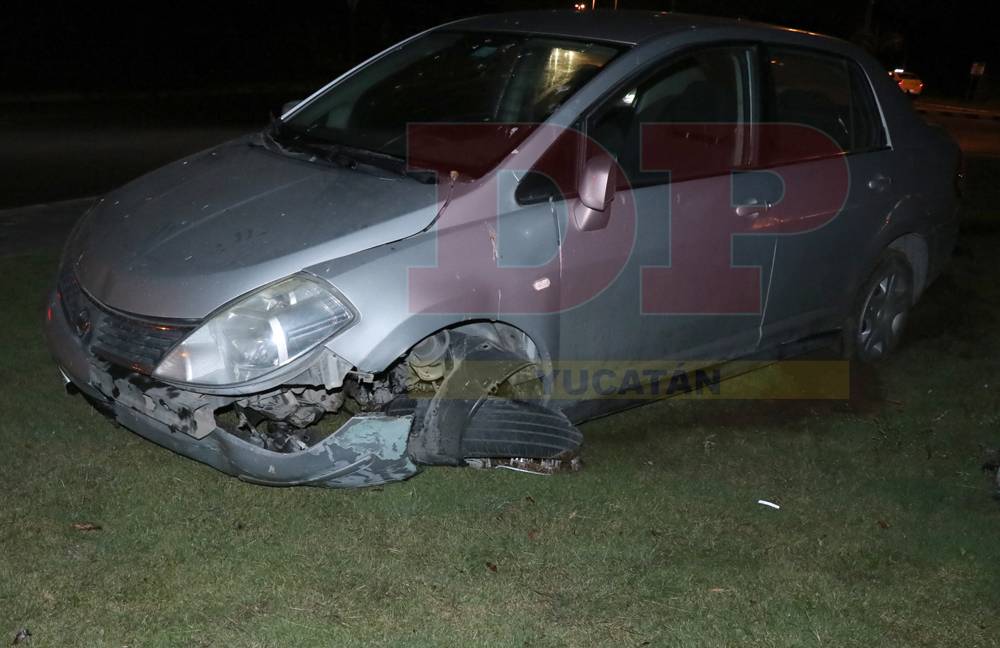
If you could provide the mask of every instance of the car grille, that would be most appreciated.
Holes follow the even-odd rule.
[[[196,324],[188,321],[154,321],[124,314],[105,307],[94,300],[84,291],[72,271],[66,271],[59,277],[58,288],[65,317],[71,328],[84,342],[94,356],[141,373],[150,374],[168,352],[190,332],[195,328]]]

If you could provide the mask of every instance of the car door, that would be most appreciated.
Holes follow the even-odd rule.
[[[748,46],[703,47],[673,55],[614,90],[586,118],[585,160],[608,154],[619,164],[620,174],[607,228],[579,233],[583,237],[605,237],[613,247],[622,243],[608,232],[623,221],[635,220],[634,237],[616,281],[560,315],[560,358],[624,363],[657,360],[719,360],[754,351],[758,342],[765,288],[769,279],[774,242],[763,237],[738,235],[741,222],[732,205],[731,173],[746,167],[747,125],[752,119],[752,56]],[[564,250],[562,285],[586,285],[596,259]]]
[[[890,152],[882,119],[868,79],[861,67],[847,58],[825,52],[789,47],[768,47],[762,60],[764,118],[755,153],[755,167],[782,177],[784,197],[763,188],[761,202],[775,204],[794,192],[807,199],[767,212],[770,217],[761,220],[761,229],[778,233],[773,283],[766,308],[763,345],[772,346],[838,327],[851,292],[849,285],[865,263],[866,242],[875,236],[893,207],[892,179],[888,170]],[[816,148],[802,147],[801,140],[818,135]]]

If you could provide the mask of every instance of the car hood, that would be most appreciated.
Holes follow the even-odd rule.
[[[195,319],[204,317],[222,305],[258,287],[311,266],[415,234],[431,224],[439,209],[437,187],[395,174],[346,169],[286,156],[262,147],[259,135],[244,137],[171,164],[138,179],[103,198],[77,228],[67,248],[66,258],[74,265],[81,285],[97,300],[113,308],[150,317]]]

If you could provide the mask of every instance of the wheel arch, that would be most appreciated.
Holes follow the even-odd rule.
[[[503,319],[480,318],[448,321],[439,320],[426,322],[418,326],[413,321],[407,326],[396,327],[375,349],[373,353],[357,364],[359,370],[371,373],[379,373],[388,369],[396,362],[405,357],[418,345],[444,331],[459,332],[491,338],[490,329],[509,333],[506,340],[515,341],[519,335],[524,337],[508,347],[514,351],[523,350],[527,356],[538,360],[546,369],[551,366],[553,350],[557,348],[557,326],[550,316],[525,322],[517,322],[513,318]]]
[[[899,251],[905,256],[913,273],[913,300],[915,304],[927,286],[929,266],[930,261],[928,244],[924,237],[916,233],[908,233],[894,239],[886,248]]]

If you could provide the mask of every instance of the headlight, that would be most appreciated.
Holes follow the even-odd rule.
[[[347,327],[354,319],[354,313],[347,303],[317,281],[303,276],[295,276],[256,291],[215,315],[171,351],[155,370],[154,376],[170,380],[200,384],[225,385],[248,381],[289,363],[311,350],[328,338]]]

